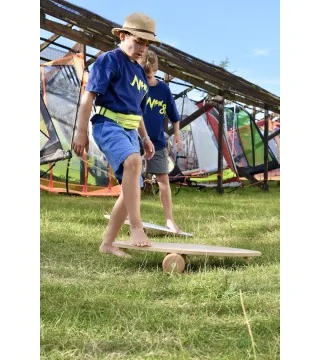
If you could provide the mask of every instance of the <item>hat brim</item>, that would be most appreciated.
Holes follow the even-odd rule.
[[[111,31],[114,36],[119,37],[120,33],[125,31],[140,38],[148,41],[158,46],[160,45],[160,41],[156,39],[154,35],[145,32],[141,32],[130,29],[131,30],[124,28],[113,28]]]

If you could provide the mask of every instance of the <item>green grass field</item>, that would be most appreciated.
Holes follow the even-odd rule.
[[[41,193],[41,359],[214,359],[218,360],[279,359],[280,355],[280,187],[270,183],[270,192],[264,192],[258,188],[248,187],[220,195],[213,190],[197,190],[193,188],[183,188],[173,199],[175,220],[183,230],[194,234],[193,238],[165,236],[152,232],[147,233],[153,241],[183,242],[235,247],[261,251],[263,256],[252,259],[248,265],[243,259],[224,259],[190,256],[185,272],[181,274],[169,274],[162,271],[163,254],[131,250],[132,259],[126,260],[97,252],[107,222],[103,215],[111,212],[115,198],[89,198]],[[164,225],[162,210],[158,196],[142,193],[142,220]],[[118,238],[129,239],[128,226],[124,226]]]

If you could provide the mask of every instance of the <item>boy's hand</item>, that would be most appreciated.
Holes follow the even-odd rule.
[[[87,132],[82,132],[76,131],[73,141],[72,146],[72,148],[77,155],[77,156],[82,157],[85,149],[87,153],[88,152],[89,146],[89,140]]]
[[[145,157],[148,161],[149,160],[154,156],[155,151],[154,146],[150,139],[148,137],[143,143],[143,148],[145,152]]]
[[[174,134],[173,141],[173,145],[177,145],[177,151],[178,153],[181,149],[181,141],[180,134],[178,133],[176,134]]]

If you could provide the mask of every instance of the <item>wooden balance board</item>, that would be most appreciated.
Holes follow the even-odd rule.
[[[142,222],[144,228],[149,229],[156,230],[167,233],[174,234],[174,235],[187,236],[192,237],[193,235],[193,234],[185,232],[182,232],[176,233],[167,228],[163,226],[151,223],[146,222]],[[109,214],[105,214],[104,216],[106,219],[110,219],[110,215]],[[130,221],[129,220],[125,220],[124,224],[129,225],[130,225]]]
[[[167,253],[162,263],[162,267],[165,272],[183,272],[185,265],[186,255],[198,255],[222,257],[241,257],[247,259],[261,255],[261,252],[252,250],[207,245],[180,243],[172,243],[152,242],[151,247],[139,247],[132,245],[130,241],[118,240],[114,242],[114,246],[115,246],[121,249],[128,249],[153,252],[160,252]]]

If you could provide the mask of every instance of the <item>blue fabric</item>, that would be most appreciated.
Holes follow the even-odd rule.
[[[128,156],[134,153],[140,154],[140,148],[137,130],[131,130],[125,129],[110,119],[100,115],[94,115],[97,119],[92,126],[92,135],[99,149],[102,151],[110,165],[119,183],[122,184],[123,168],[123,163]],[[140,179],[140,186],[143,187],[143,181],[141,176]]]
[[[172,123],[180,121],[180,116],[177,110],[172,94],[168,85],[162,81],[158,81],[157,85],[149,87],[148,95],[146,105],[146,111],[143,117],[146,128],[149,136],[155,147],[155,151],[161,150],[167,147],[167,143],[164,132],[164,119],[166,115]]]
[[[148,82],[144,71],[139,63],[131,61],[125,53],[119,48],[108,52],[99,56],[94,63],[90,72],[87,85],[85,90],[96,93],[95,105],[104,107],[112,111],[127,114],[143,115],[145,108],[146,96],[148,89]]]

